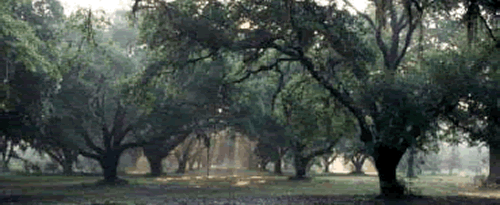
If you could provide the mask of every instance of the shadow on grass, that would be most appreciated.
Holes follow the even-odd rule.
[[[8,203],[29,204],[30,202],[37,201],[60,201],[66,197],[64,195],[44,194],[31,195],[27,194],[19,194],[1,193],[0,196],[0,204],[7,203]]]

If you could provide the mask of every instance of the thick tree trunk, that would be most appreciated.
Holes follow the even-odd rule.
[[[260,165],[260,171],[267,171],[266,167],[269,162],[270,161],[265,160],[261,160]]]
[[[184,174],[186,170],[187,160],[178,160],[178,168],[176,172],[176,173],[180,174]]]
[[[114,184],[119,181],[117,174],[117,169],[119,161],[120,153],[109,153],[103,157],[99,162],[104,173],[104,181],[102,182],[107,183]]]
[[[354,168],[355,168],[354,173],[357,174],[361,174],[363,173],[362,169],[364,162],[364,160],[360,162],[353,162]]]
[[[283,175],[281,167],[282,166],[282,162],[281,158],[278,158],[278,160],[276,160],[274,168],[274,173],[278,175]]]
[[[69,159],[65,159],[62,164],[63,170],[63,174],[68,176],[73,175],[73,165],[74,161]]]
[[[62,162],[61,165],[63,168],[63,174],[66,175],[73,175],[73,165],[74,163],[77,159],[78,154],[77,154],[71,150],[65,149],[63,149],[63,153],[64,157]]]
[[[381,194],[380,196],[383,197],[393,198],[405,195],[404,186],[398,183],[396,175],[396,169],[399,162],[404,154],[405,150],[399,150],[394,148],[381,146],[374,149],[374,155],[375,165],[377,169],[379,178],[379,183]]]
[[[150,167],[151,176],[161,176],[163,172],[162,166],[162,162],[163,156],[146,155],[146,157],[149,163]]]
[[[326,163],[325,164],[324,172],[327,173],[331,172],[329,170],[329,168],[330,164]]]
[[[490,144],[489,149],[489,158],[490,156],[489,165],[489,171],[488,182],[491,184],[495,184],[499,185],[500,183],[500,146],[491,146]]]
[[[294,179],[306,179],[306,174],[308,166],[307,166],[311,158],[307,157],[303,157],[299,154],[300,155],[295,155],[294,160],[294,165],[296,172]]]

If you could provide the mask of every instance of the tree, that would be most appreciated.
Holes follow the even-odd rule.
[[[321,155],[333,153],[333,148],[342,137],[347,133],[352,132],[349,116],[342,112],[341,108],[337,107],[332,103],[330,98],[325,98],[325,92],[321,87],[311,86],[306,83],[310,79],[299,77],[294,78],[292,77],[280,94],[281,114],[283,120],[287,126],[287,133],[291,151],[294,153],[294,165],[297,173],[293,179],[304,179],[306,174],[309,163],[316,157]],[[343,129],[338,125],[343,124]]]
[[[269,162],[274,161],[272,158],[277,156],[276,150],[272,149],[274,148],[271,144],[259,143],[258,142],[256,149],[254,150],[255,154],[259,159],[260,161],[259,163],[260,171],[266,171],[266,167]]]
[[[148,74],[140,75],[141,80],[134,82],[135,88],[147,88],[143,85],[137,85],[146,82],[151,82],[156,85],[161,84],[163,80],[170,86],[165,89],[172,94],[168,94],[177,96],[175,103],[185,106],[185,110],[176,114],[179,118],[186,119],[175,126],[166,125],[160,122],[155,125],[156,129],[164,129],[167,127],[172,130],[178,129],[187,126],[187,129],[194,133],[198,139],[203,141],[209,153],[210,141],[209,134],[225,127],[231,120],[232,111],[230,107],[232,102],[229,96],[234,92],[233,87],[225,82],[225,67],[228,63],[220,59],[211,61],[199,62],[199,64],[161,76],[151,76]],[[161,148],[161,144],[149,145],[145,147],[145,153],[150,161],[150,164],[161,164],[161,160],[169,154],[177,145],[184,144],[184,140],[187,139],[187,135],[181,135],[178,139],[166,144],[164,148]],[[178,155],[180,164],[186,165],[191,157],[191,146],[187,146],[185,151],[180,151]],[[162,60],[151,64],[148,68],[157,68],[168,63]],[[166,103],[160,100],[155,103],[159,106]],[[155,97],[163,96],[163,94],[152,92]],[[159,168],[154,171],[152,170],[153,175],[158,175]],[[173,113],[182,110],[171,107]],[[179,167],[179,171],[183,172],[184,168]],[[160,132],[156,134],[161,135],[165,133]],[[166,118],[165,122],[171,123]],[[188,144],[192,140],[187,140]],[[153,113],[158,111],[152,110]]]
[[[425,155],[423,160],[424,162],[424,164],[422,166],[422,170],[428,170],[432,172],[432,174],[436,174],[436,172],[440,172],[441,168],[440,170],[441,159],[439,154],[435,153],[429,153]]]
[[[448,158],[443,161],[446,165],[449,171],[449,175],[452,175],[453,171],[453,169],[457,169],[461,168],[461,159],[460,154],[457,150],[456,146],[453,146],[450,151]]]
[[[283,157],[289,149],[289,142],[287,138],[286,133],[285,127],[279,124],[276,118],[268,116],[262,116],[259,120],[262,124],[258,124],[254,121],[251,126],[255,126],[255,132],[258,136],[258,143],[255,152],[256,156],[260,159],[260,165],[261,171],[265,171],[266,165],[270,162],[274,162],[274,173],[279,175],[283,174],[281,169]]]
[[[465,6],[465,11],[462,16],[461,22],[465,25],[467,34],[466,38],[467,44],[466,48],[460,47],[460,50],[465,50],[467,54],[457,56],[455,64],[461,65],[462,70],[466,70],[463,68],[474,68],[461,73],[466,78],[468,78],[467,84],[469,89],[463,90],[460,100],[461,103],[473,108],[467,109],[460,108],[455,111],[461,114],[465,118],[459,117],[457,113],[453,113],[449,120],[463,132],[469,133],[472,141],[486,142],[490,147],[490,175],[487,181],[500,184],[500,152],[497,127],[498,127],[498,104],[495,99],[498,94],[498,61],[494,60],[498,58],[500,45],[496,19],[498,18],[497,11],[500,5],[498,1],[482,0],[473,0],[471,1],[462,1],[454,2],[446,1],[440,3],[447,6],[448,9],[454,9],[460,6],[460,3]],[[460,58],[467,58],[467,63],[463,62]]]
[[[11,157],[17,157],[13,148],[19,144],[24,150],[29,143],[33,143],[37,135],[37,127],[42,121],[47,112],[45,104],[48,95],[56,90],[56,83],[60,72],[50,58],[53,53],[49,46],[48,38],[44,38],[45,33],[39,30],[45,26],[54,26],[54,21],[60,20],[60,5],[53,1],[47,1],[52,7],[46,9],[53,13],[52,19],[45,16],[36,16],[34,8],[32,8],[31,1],[9,1],[0,2],[0,21],[2,25],[0,29],[0,51],[0,65],[2,69],[0,77],[3,81],[0,85],[0,135],[2,139],[0,152],[3,156],[2,161],[2,167],[7,168]]]
[[[177,159],[178,163],[178,168],[175,173],[179,173],[184,174],[188,165],[189,161],[193,159],[198,153],[199,155],[203,147],[203,145],[202,138],[201,138],[196,135],[192,135],[187,138],[183,143],[176,147],[174,151],[174,155]]]
[[[64,127],[69,125],[62,120],[67,120],[67,118],[51,117],[43,126],[41,131],[42,135],[33,146],[47,154],[57,163],[63,168],[63,174],[68,175],[73,175],[73,165],[77,162],[77,158],[79,154],[79,150],[72,146],[68,146],[69,143],[66,141],[69,140],[68,135]]]
[[[3,80],[0,93],[1,128],[0,133],[6,145],[15,146],[20,145],[24,149],[34,144],[38,140],[39,134],[38,130],[48,113],[47,97],[57,91],[57,80],[61,77],[57,64],[52,61],[55,53],[52,46],[56,40],[58,29],[46,30],[40,28],[57,27],[61,20],[62,7],[55,1],[47,0],[48,5],[44,12],[50,12],[52,16],[44,16],[39,14],[36,9],[32,7],[31,1],[3,1],[0,6],[2,14],[1,19],[3,27],[0,32],[0,38],[2,38],[2,49],[0,63],[5,70],[0,75]],[[4,162],[8,162],[11,157],[15,157],[15,153],[8,149],[0,149],[7,156]]]
[[[383,84],[370,74],[368,63],[374,61],[375,57],[365,40],[359,38],[359,34],[366,31],[358,17],[352,16],[345,10],[337,10],[335,5],[321,6],[312,1],[251,1],[231,2],[224,4],[214,1],[208,4],[200,11],[203,15],[197,14],[198,10],[180,9],[184,8],[198,8],[194,3],[182,2],[159,3],[153,13],[163,13],[167,18],[161,20],[153,19],[153,15],[144,12],[145,25],[152,29],[146,31],[154,37],[147,40],[151,46],[156,48],[167,45],[168,39],[163,37],[186,39],[184,46],[190,49],[205,49],[207,59],[223,52],[243,52],[247,54],[244,63],[256,62],[263,57],[266,51],[276,50],[278,54],[256,70],[251,70],[249,66],[243,80],[254,74],[275,69],[284,63],[296,62],[313,78],[356,119],[361,133],[361,140],[365,142],[379,172],[381,196],[399,196],[404,194],[404,190],[396,179],[395,168],[407,148],[415,144],[421,145],[431,138],[428,134],[447,101],[430,82],[423,79],[416,84],[414,80],[416,76],[402,76],[397,69],[403,60],[411,42],[411,38],[422,14],[422,6],[416,1],[404,1],[400,4],[393,1],[381,1],[376,4],[378,13],[374,22],[369,16],[360,14],[367,21],[375,34],[374,40],[382,55],[384,63],[382,69],[374,65],[373,69],[385,74],[380,80],[388,80]],[[136,1],[133,8],[134,13],[145,7],[155,6]],[[388,24],[391,29],[389,44],[384,38],[385,28]],[[187,54],[176,62],[192,62],[197,59],[190,59]],[[241,22],[249,22],[249,29],[241,28]],[[296,142],[297,151],[301,149]],[[296,165],[301,163],[298,157]],[[170,29],[163,29],[167,24]],[[404,35],[404,41],[399,37]],[[397,10],[403,11],[398,15]],[[407,82],[413,83],[408,87]]]
[[[337,158],[339,154],[337,153],[333,153],[335,154],[325,154],[321,156],[322,161],[323,163],[324,169],[324,173],[328,173],[330,172],[329,167]]]
[[[352,173],[355,174],[364,174],[363,169],[362,171],[363,165],[364,165],[366,160],[369,159],[370,156],[364,153],[358,151],[349,156],[346,157],[346,166],[347,164],[347,163],[351,163],[354,169],[353,169]]]
[[[10,141],[4,134],[0,140],[0,155],[1,157],[0,172],[9,172],[10,170],[9,166],[10,160],[14,158],[18,158],[17,152],[13,147],[17,144]],[[26,150],[26,146],[20,146],[22,150]]]
[[[370,155],[368,154],[367,149],[363,142],[356,138],[350,139],[342,139],[342,141],[338,143],[336,149],[338,153],[343,155],[344,165],[350,165],[352,169],[352,174],[364,174],[362,169],[367,159],[368,160],[372,160]]]
[[[104,88],[104,76],[101,76],[96,83],[96,87],[93,89],[86,86],[81,81],[79,86],[86,90],[87,96],[81,94],[69,85],[62,85],[69,88],[63,88],[61,92],[54,99],[60,102],[55,102],[55,104],[63,105],[63,116],[74,125],[72,135],[78,138],[73,140],[72,146],[78,146],[79,153],[84,156],[97,160],[100,164],[104,172],[104,182],[109,183],[116,183],[121,181],[117,177],[117,171],[118,161],[121,153],[127,149],[140,146],[137,141],[133,142],[127,142],[131,132],[135,125],[137,114],[134,113],[134,109],[132,105],[128,105],[122,102],[117,95],[113,95],[111,90]],[[66,79],[72,81],[79,81],[76,79]],[[77,92],[80,98],[74,96]],[[85,101],[91,103],[86,105]]]
[[[146,140],[133,136],[133,132],[142,122],[142,117],[146,115],[146,111],[142,110],[138,105],[127,101],[120,93],[124,90],[119,90],[119,77],[124,76],[132,66],[122,55],[111,47],[103,45],[96,47],[97,42],[94,37],[100,22],[96,20],[93,11],[78,10],[72,18],[83,18],[84,25],[76,24],[77,28],[82,27],[84,35],[82,37],[75,57],[67,61],[72,68],[64,74],[61,84],[61,90],[50,99],[55,109],[51,115],[62,119],[70,125],[64,128],[66,138],[64,147],[76,149],[82,155],[97,160],[104,172],[104,178],[103,183],[119,183],[126,182],[117,178],[117,167],[120,155],[127,149],[141,146],[145,144]],[[78,57],[84,60],[80,61],[71,61]],[[80,53],[82,49],[86,49],[88,53]],[[112,69],[115,65],[122,69]]]
[[[485,142],[490,147],[490,175],[487,181],[499,184],[500,180],[496,181],[500,172],[499,166],[498,155],[499,140],[498,135],[498,128],[499,123],[498,118],[498,106],[497,97],[500,92],[498,88],[498,68],[498,61],[494,60],[500,55],[498,43],[494,41],[485,41],[483,46],[472,49],[468,48],[460,48],[468,51],[468,55],[463,55],[455,53],[450,57],[448,57],[448,64],[453,65],[455,71],[447,76],[441,76],[448,78],[460,78],[463,82],[463,86],[459,86],[460,90],[457,89],[454,94],[458,99],[453,111],[446,116],[446,119],[453,128],[449,131],[467,135],[468,137],[468,142],[472,145],[478,144],[478,142]]]
[[[184,134],[176,136],[172,136],[173,139],[168,140],[164,141],[158,141],[147,144],[143,147],[144,153],[149,163],[151,171],[151,176],[160,176],[162,173],[162,160],[169,155],[172,150],[173,150],[187,138],[188,134]]]

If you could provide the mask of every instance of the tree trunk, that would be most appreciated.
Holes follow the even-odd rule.
[[[151,176],[161,176],[163,172],[162,165],[161,161],[162,163],[163,156],[146,155],[146,157],[149,163],[150,167]]]
[[[196,161],[195,159],[191,159],[188,164],[188,171],[193,171],[194,169],[194,165]]]
[[[65,159],[62,164],[63,170],[63,174],[67,176],[73,175],[73,163],[74,161],[70,159]]]
[[[489,172],[488,181],[489,183],[498,184],[496,185],[500,184],[500,146],[494,146],[490,145],[489,148],[489,158],[490,156],[489,165]]]
[[[281,158],[278,158],[278,160],[276,160],[274,168],[274,173],[278,175],[283,175],[281,167],[282,166],[282,162]]]
[[[184,174],[186,170],[187,160],[178,160],[178,168],[176,172],[176,173],[180,174]]]
[[[203,161],[201,153],[197,158],[196,160],[197,168],[195,169],[200,170],[203,166],[202,165]]]
[[[378,172],[381,197],[393,198],[405,195],[404,186],[398,183],[396,175],[396,168],[404,153],[406,149],[400,150],[394,148],[381,146],[374,148],[374,155],[375,165]]]
[[[361,174],[363,173],[362,168],[365,160],[361,160],[357,161],[352,161],[353,164],[355,169],[354,172],[356,174]]]
[[[260,171],[267,171],[266,167],[269,162],[270,161],[265,160],[261,160],[260,165]]]
[[[412,178],[416,176],[415,174],[414,165],[414,159],[416,152],[415,148],[412,146],[411,148],[410,146],[409,153],[407,175],[407,177]]]
[[[78,154],[71,150],[67,149],[63,149],[63,160],[61,164],[61,165],[63,168],[63,174],[69,176],[74,174],[73,171],[73,165],[74,163],[77,159]]]
[[[1,152],[2,158],[2,164],[0,167],[0,172],[10,172],[9,164],[10,160],[14,154],[13,143],[10,143],[10,145],[4,144],[4,146],[0,147],[4,150],[2,154]],[[8,142],[3,142],[6,143]]]
[[[10,172],[9,163],[8,161],[2,161],[2,165],[0,167],[0,173],[5,172]]]
[[[295,163],[294,164],[296,172],[294,179],[305,179],[308,166],[307,166],[311,158],[307,157],[303,157],[300,155],[295,155],[294,160]]]
[[[107,153],[99,162],[104,173],[104,183],[115,184],[120,181],[118,178],[117,173],[117,169],[119,161],[120,153],[116,153],[112,152],[113,153]]]
[[[334,161],[336,157],[336,155],[333,156],[333,159],[330,160],[331,155],[325,155],[321,156],[321,158],[323,160],[324,168],[324,173],[328,173],[330,172],[329,167]]]

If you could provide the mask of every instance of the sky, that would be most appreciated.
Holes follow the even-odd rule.
[[[68,15],[79,7],[87,8],[91,7],[93,9],[102,9],[107,13],[111,13],[116,10],[123,9],[129,10],[133,4],[134,0],[60,0],[63,5],[65,9],[65,15]],[[368,1],[366,0],[349,0],[358,10],[362,11],[366,8]],[[326,3],[326,0],[316,0],[322,3]],[[337,2],[342,2],[342,0],[338,0]]]

